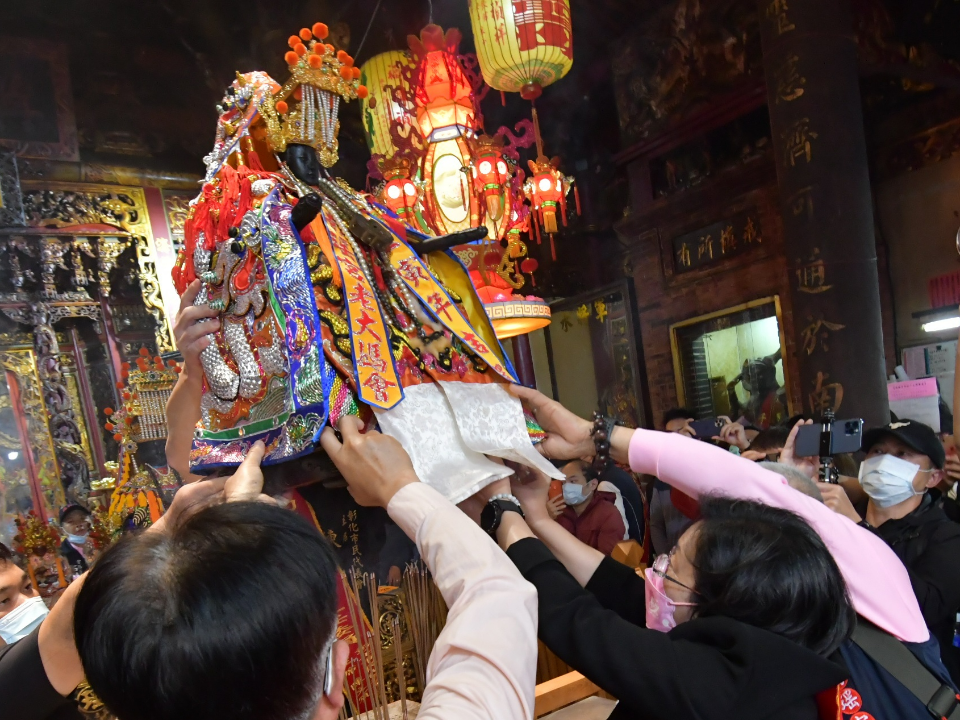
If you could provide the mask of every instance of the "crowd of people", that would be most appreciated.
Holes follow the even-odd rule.
[[[960,601],[960,524],[954,485],[960,474],[952,437],[905,418],[864,432],[860,468],[852,457],[837,458],[838,482],[819,482],[820,458],[799,456],[796,437],[809,420],[798,417],[764,431],[725,418],[712,438],[695,438],[692,412],[668,411],[659,431],[591,423],[531,388],[511,388],[547,433],[538,448],[566,477],[558,486],[539,470],[521,465],[457,507],[420,479],[401,443],[346,416],[320,440],[359,505],[383,508],[411,544],[386,564],[389,579],[396,582],[405,559],[421,557],[449,607],[447,622],[430,655],[420,720],[533,718],[538,638],[560,658],[619,701],[610,718],[860,720],[959,716],[960,649],[954,644]],[[233,476],[209,479],[188,475],[189,428],[198,416],[199,356],[207,339],[194,329],[208,310],[188,307],[176,324],[186,368],[171,399],[168,462],[186,479],[159,523],[108,548],[88,569],[83,551],[88,511],[77,505],[62,509],[63,555],[80,574],[48,613],[17,558],[0,545],[0,720],[77,717],[76,688],[85,684],[121,720],[322,720],[339,717],[348,647],[337,635],[337,556],[317,528],[263,493],[262,444],[256,444]],[[642,573],[610,557],[616,547],[632,540],[651,551]],[[612,461],[603,467],[593,461],[600,450]]]

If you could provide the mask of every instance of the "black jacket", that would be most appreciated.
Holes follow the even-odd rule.
[[[74,571],[74,575],[80,575],[88,570],[88,564],[83,556],[68,540],[64,539],[61,544],[60,553],[61,555]]]
[[[17,642],[0,648],[0,720],[85,720],[74,700],[59,695],[49,682],[41,659],[38,642],[39,627]]]
[[[913,588],[928,628],[940,645],[942,659],[955,682],[960,682],[960,664],[952,645],[956,615],[960,608],[960,525],[950,520],[940,505],[940,492],[933,490],[927,493],[919,507],[905,517],[884,522],[875,532],[887,542],[907,568]]]
[[[846,671],[840,666],[776,634],[722,617],[691,620],[666,633],[645,629],[644,581],[630,568],[606,557],[584,590],[540,541],[529,537],[512,545],[507,552],[525,578],[538,588],[539,636],[553,652],[604,690],[621,700],[610,719],[680,720],[817,720],[816,694],[845,680]]]

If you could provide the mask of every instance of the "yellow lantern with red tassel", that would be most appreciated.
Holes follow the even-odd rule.
[[[469,0],[469,9],[479,64],[486,83],[495,89],[505,92],[519,92],[524,99],[533,100],[541,94],[542,88],[564,77],[573,64],[572,25],[569,0]]]

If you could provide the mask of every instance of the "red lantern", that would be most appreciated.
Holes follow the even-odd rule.
[[[414,79],[417,118],[422,135],[429,143],[451,138],[476,128],[474,95],[472,86],[461,66],[458,57],[458,47],[462,36],[455,27],[445,33],[438,25],[428,25],[421,32],[420,39],[413,36],[407,38],[415,57],[420,61]]]
[[[380,169],[386,182],[378,192],[378,199],[404,221],[412,227],[419,227],[419,223],[416,217],[419,201],[419,189],[411,178],[412,174],[412,163],[407,159],[395,154],[391,159],[379,161]]]
[[[557,214],[559,209],[563,225],[567,225],[566,212],[566,196],[573,185],[573,179],[565,176],[558,170],[559,157],[549,161],[541,156],[536,161],[530,160],[529,166],[533,176],[527,181],[524,187],[525,194],[532,206],[534,213],[533,223],[539,240],[540,229],[550,235],[552,256],[555,261],[556,257],[553,235],[558,231]],[[577,209],[579,214],[579,200],[577,199]]]
[[[510,213],[511,196],[508,191],[512,180],[511,167],[504,156],[502,138],[483,136],[477,140],[477,153],[473,164],[474,186],[476,193],[484,198],[488,219],[498,226],[502,225],[501,219]],[[500,231],[496,236],[503,236]]]

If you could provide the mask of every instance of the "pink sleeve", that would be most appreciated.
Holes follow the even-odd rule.
[[[732,497],[748,499],[795,512],[814,527],[832,554],[845,579],[853,605],[860,615],[903,641],[924,642],[930,637],[913,591],[907,571],[895,554],[882,539],[811,498],[791,488],[783,477],[718,447],[677,434],[645,430],[635,430],[629,445],[629,462],[632,470],[656,476],[664,482],[696,498],[705,493],[716,492]]]
[[[446,624],[431,652],[426,672],[427,682],[418,716],[418,720],[488,720],[495,718],[522,720],[533,719],[537,661],[537,594],[534,586],[525,580],[509,557],[466,515],[427,484],[413,483],[399,490],[387,506],[388,513],[416,544],[449,608]]]

